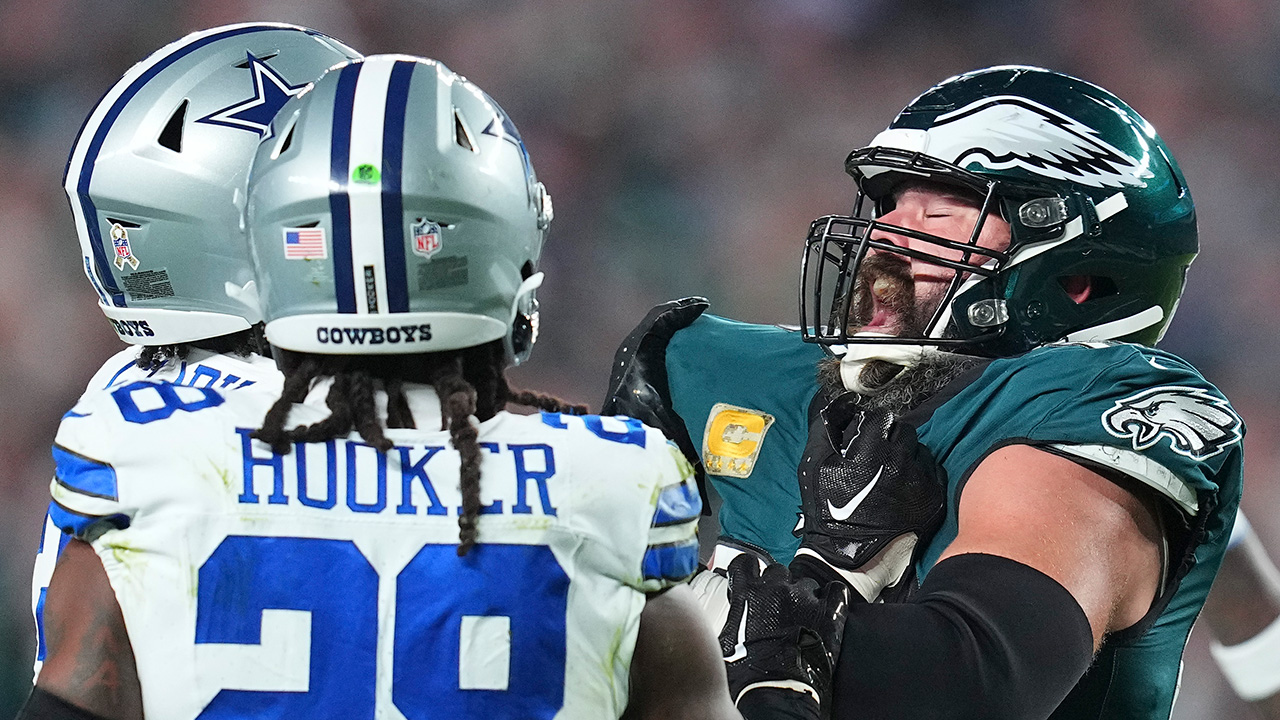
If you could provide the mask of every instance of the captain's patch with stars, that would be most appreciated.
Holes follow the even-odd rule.
[[[1201,388],[1178,386],[1162,386],[1146,390],[1118,401],[1101,416],[1102,423],[1107,432],[1116,437],[1130,440],[1134,450],[1145,450],[1165,438],[1174,452],[1198,461],[1214,456],[1242,439],[1242,423],[1226,400]]]
[[[702,460],[707,473],[726,477],[745,478],[750,476],[754,468],[767,432],[776,420],[771,414],[760,411],[717,402],[711,409],[703,439]]]
[[[286,102],[303,91],[309,83],[291,85],[277,72],[264,61],[248,52],[246,67],[251,76],[253,96],[199,118],[196,122],[222,126],[253,132],[261,138],[270,137],[270,123]]]

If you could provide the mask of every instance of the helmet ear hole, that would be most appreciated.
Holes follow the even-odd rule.
[[[1088,301],[1101,299],[1119,294],[1119,289],[1114,280],[1106,276],[1072,275],[1057,277],[1058,284],[1077,305]]]
[[[170,117],[157,139],[157,143],[163,147],[178,153],[182,152],[182,145],[185,116],[190,100],[184,99],[182,103],[178,106]]]

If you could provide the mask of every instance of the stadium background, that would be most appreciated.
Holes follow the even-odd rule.
[[[79,269],[77,241],[59,181],[72,140],[92,104],[133,62],[191,30],[242,20],[294,21],[328,32],[366,53],[407,52],[441,59],[498,98],[521,129],[540,177],[553,192],[557,216],[544,260],[543,335],[531,364],[513,373],[520,383],[599,405],[614,346],[653,303],[688,294],[708,295],[714,312],[752,321],[794,323],[800,242],[812,217],[849,209],[853,184],[841,171],[844,154],[869,140],[914,94],[957,72],[997,63],[1030,62],[1078,75],[1115,91],[1154,123],[1179,159],[1198,203],[1203,248],[1165,347],[1190,359],[1232,399],[1249,425],[1245,507],[1272,552],[1280,551],[1280,484],[1277,480],[1280,380],[1280,179],[1280,6],[1268,0],[849,0],[354,0],[324,3],[280,0],[2,0],[0,18],[0,717],[11,717],[29,686],[32,643],[28,581],[52,467],[48,446],[60,417],[102,361],[120,348]],[[1247,717],[1209,659],[1207,632],[1192,634],[1177,719]]]

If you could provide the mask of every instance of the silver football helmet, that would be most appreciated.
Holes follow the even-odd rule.
[[[125,343],[155,345],[188,342],[242,331],[261,321],[250,260],[240,221],[249,164],[276,111],[328,68],[360,55],[333,38],[305,28],[275,23],[253,23],[220,27],[191,34],[161,49],[131,68],[103,97],[89,115],[73,147],[64,179],[81,245],[85,273],[98,294],[100,307]]]
[[[400,55],[380,55],[354,61],[332,70],[278,113],[270,136],[259,147],[250,176],[246,218],[270,343],[286,350],[327,354],[401,354],[453,350],[505,338],[509,362],[520,362],[528,355],[538,331],[535,292],[544,277],[536,268],[552,213],[551,199],[537,179],[518,131],[503,109],[479,88],[436,61]]]

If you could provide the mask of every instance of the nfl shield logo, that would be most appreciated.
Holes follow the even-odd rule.
[[[137,270],[139,262],[132,252],[128,235],[127,229],[118,223],[112,223],[110,230],[110,236],[116,255],[114,263],[118,270],[123,270],[125,264],[130,265],[131,269]]]
[[[441,249],[441,228],[439,224],[427,219],[420,219],[411,225],[411,230],[414,242],[413,253],[423,257],[430,257]]]

